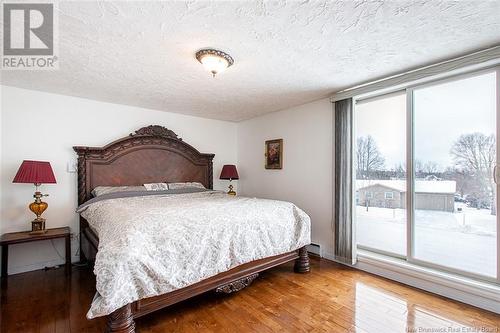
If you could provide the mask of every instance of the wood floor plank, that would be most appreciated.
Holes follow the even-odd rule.
[[[207,293],[135,320],[138,333],[176,332],[180,333],[199,332],[231,332],[244,333],[248,332],[269,333],[306,332],[401,333],[413,329],[433,329],[437,331],[450,327],[463,332],[481,331],[500,332],[500,315],[480,309],[360,271],[325,260],[311,259],[312,271],[308,274],[293,274],[292,263],[280,266],[263,273],[251,286],[235,294],[225,296]],[[16,332],[51,333],[84,332],[95,333],[104,332],[105,318],[89,320],[85,317],[94,294],[95,278],[89,268],[74,268],[72,276],[68,278],[62,269],[31,272],[8,277],[8,286],[1,289],[0,329],[2,333]]]

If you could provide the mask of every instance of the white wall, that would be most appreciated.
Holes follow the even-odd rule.
[[[58,183],[54,185],[43,185],[42,191],[51,195],[46,199],[50,206],[43,216],[47,219],[47,227],[70,226],[74,234],[78,236],[78,219],[74,211],[77,205],[76,174],[66,172],[67,163],[77,158],[71,147],[77,145],[101,146],[113,140],[126,135],[145,125],[157,124],[166,126],[202,152],[215,153],[214,166],[214,188],[226,190],[227,182],[216,179],[223,164],[233,163],[238,165],[240,180],[236,182],[238,194],[291,201],[306,211],[312,218],[312,241],[321,245],[323,255],[329,256],[333,252],[332,211],[332,156],[333,114],[330,102],[325,99],[238,123],[225,122],[96,101],[5,86],[1,86],[0,145],[0,233],[27,230],[33,217],[26,205],[32,200],[33,186],[26,184],[12,184],[12,180],[22,160],[27,159],[51,161]],[[63,262],[59,255],[64,255],[64,244],[60,240],[52,242],[42,242],[10,246],[9,274],[52,266]],[[278,138],[284,139],[284,166],[282,170],[265,170],[264,165],[264,141]],[[72,239],[73,261],[77,260],[78,239]]]
[[[330,256],[333,252],[332,207],[332,198],[333,120],[332,105],[327,98],[278,112],[273,113],[239,123],[238,130],[238,170],[240,175],[239,186],[239,192],[243,195],[284,200],[293,202],[308,213],[312,221],[312,242],[321,245],[322,256]],[[265,170],[264,144],[266,140],[283,138],[284,146],[282,170]]]
[[[44,214],[47,221],[47,227],[70,226],[73,233],[78,236],[78,218],[74,211],[77,205],[77,187],[76,174],[66,172],[67,161],[76,160],[76,156],[72,149],[73,145],[94,146],[101,146],[111,141],[124,136],[143,126],[154,124],[166,126],[178,134],[185,141],[202,152],[215,154],[214,163],[214,188],[219,189],[226,189],[227,183],[217,179],[223,164],[233,164],[237,162],[236,123],[213,120],[102,102],[5,86],[1,86],[1,107],[0,130],[1,139],[0,152],[0,233],[30,229],[30,222],[35,216],[27,209],[27,204],[32,201],[34,186],[27,184],[12,184],[12,180],[22,160],[27,159],[51,161],[57,180],[57,184],[42,186],[42,192],[51,194],[46,200],[50,206]],[[48,241],[10,246],[9,251],[9,274],[51,266],[64,262],[58,254],[64,255],[64,245],[62,240],[53,241],[55,247]],[[73,238],[72,245],[73,261],[77,260],[76,254],[78,241]]]

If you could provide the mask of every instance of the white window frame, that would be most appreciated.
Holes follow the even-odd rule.
[[[394,198],[394,193],[391,191],[388,191],[384,192],[384,198],[388,200],[393,200]]]
[[[496,143],[497,147],[496,164],[500,166],[500,66],[496,65],[479,69],[475,69],[461,72],[460,74],[451,74],[444,77],[441,74],[438,79],[431,77],[423,82],[406,86],[405,88],[397,87],[393,89],[384,89],[380,92],[371,92],[367,94],[353,97],[354,101],[354,120],[356,116],[356,103],[363,101],[388,97],[395,94],[402,93],[406,94],[406,164],[407,168],[406,179],[407,192],[406,199],[406,241],[407,247],[406,252],[406,256],[363,246],[358,244],[358,248],[388,256],[403,259],[412,264],[455,274],[466,277],[485,281],[500,285],[500,216],[497,217],[497,273],[495,277],[474,273],[429,262],[415,258],[414,239],[415,241],[415,219],[413,211],[415,204],[414,181],[415,181],[414,168],[414,106],[414,91],[422,88],[455,81],[489,73],[496,72],[496,97],[497,101],[496,106]],[[496,184],[497,196],[497,208],[500,209],[500,182]],[[500,174],[496,167],[497,178],[500,179]],[[355,218],[355,207],[353,207],[353,218]]]
[[[371,191],[366,191],[365,194],[365,199],[373,199],[373,192]]]

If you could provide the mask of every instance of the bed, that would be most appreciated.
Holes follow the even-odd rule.
[[[107,332],[135,332],[134,319],[202,293],[213,290],[219,293],[234,293],[250,285],[261,271],[295,260],[294,270],[298,273],[309,272],[309,260],[306,247],[310,239],[310,223],[307,215],[291,203],[250,198],[228,196],[220,192],[213,191],[213,154],[204,154],[185,142],[172,131],[162,126],[152,125],[140,129],[125,137],[99,148],[77,146],[73,148],[78,155],[78,205],[88,204],[88,212],[80,215],[80,260],[92,263],[97,277],[96,287],[97,293],[87,317],[107,315]],[[214,265],[200,261],[200,273],[184,277],[182,261],[177,260],[177,266],[164,264],[159,272],[150,272],[151,264],[144,274],[153,292],[140,283],[141,278],[129,278],[126,264],[114,257],[128,257],[127,261],[139,262],[141,269],[148,266],[142,263],[142,252],[147,252],[148,256],[146,260],[157,259],[159,263],[166,260],[170,252],[178,257],[169,241],[175,241],[173,229],[176,221],[184,228],[183,220],[191,220],[189,232],[197,228],[211,228],[218,238],[226,239],[227,247],[224,251],[232,253],[231,260],[225,260],[223,255],[216,257]],[[119,197],[92,203],[92,190],[99,186],[138,186],[148,183],[167,182],[199,182],[207,189],[191,192],[147,194],[123,198]],[[170,221],[165,230],[165,246],[153,245],[135,252],[145,237],[158,238],[159,216]],[[249,247],[256,240],[244,238],[249,234],[248,217],[250,213],[260,210],[266,211],[265,206],[273,206],[265,217],[256,214],[251,227],[263,230],[263,237],[258,237],[255,248]],[[275,230],[286,231],[291,222],[298,227],[287,236],[279,240],[266,230],[265,223],[274,218],[274,234],[281,233]],[[109,280],[115,280],[115,270],[123,271],[121,278],[128,281],[108,289]],[[119,292],[128,297],[121,297],[121,303],[104,302]],[[225,245],[216,244],[214,238],[207,237],[207,245],[223,249]],[[102,213],[107,210],[123,213],[112,218]],[[128,221],[122,216],[127,209],[135,216]],[[190,252],[188,246],[182,253],[191,258],[199,249]],[[127,234],[136,228],[145,228],[133,236]],[[234,228],[228,221],[229,214],[234,217]],[[133,284],[135,289],[126,290],[125,286]],[[152,275],[159,285],[151,284]],[[180,267],[175,271],[168,271],[173,267]],[[137,295],[127,298],[137,290]],[[210,219],[214,219],[214,224],[210,226]],[[189,214],[197,215],[195,220]],[[236,234],[241,240],[235,241]],[[114,277],[106,279],[107,274]],[[115,237],[108,236],[114,232]],[[192,221],[200,221],[198,225]]]

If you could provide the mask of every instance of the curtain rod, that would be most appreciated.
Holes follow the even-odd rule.
[[[432,76],[442,75],[446,73],[467,68],[479,67],[477,69],[500,64],[500,44],[489,48],[478,51],[433,64],[386,77],[361,84],[334,93],[330,98],[331,103],[342,99],[349,98],[379,90],[397,87],[403,89],[407,86],[416,82]]]

